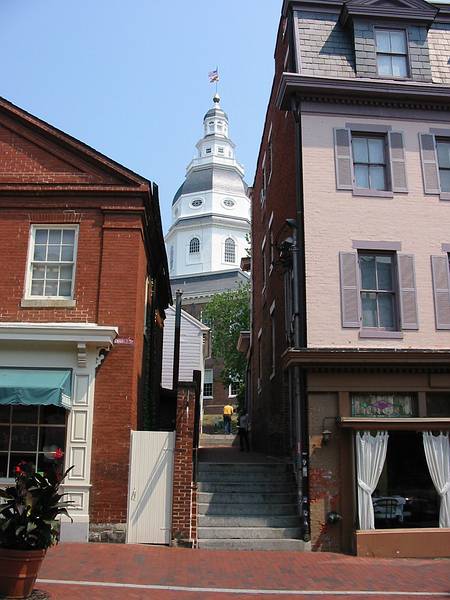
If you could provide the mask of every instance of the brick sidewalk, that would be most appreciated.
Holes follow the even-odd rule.
[[[332,600],[348,596],[353,600],[378,600],[390,598],[445,598],[450,599],[450,560],[388,560],[360,558],[324,553],[213,551],[130,545],[86,544],[62,544],[49,551],[42,567],[36,587],[50,594],[51,600],[150,600],[198,600],[279,599]],[[120,587],[101,587],[94,585],[79,585],[80,582],[119,584]],[[79,584],[63,585],[60,581],[73,581]],[[133,585],[149,587],[133,589]],[[288,593],[295,590],[309,593]],[[388,593],[403,592],[401,596]],[[353,595],[342,594],[349,590]],[[46,582],[57,579],[58,583]]]

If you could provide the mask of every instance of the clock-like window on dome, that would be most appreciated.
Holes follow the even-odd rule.
[[[227,238],[225,241],[225,247],[224,258],[226,263],[235,263],[236,257],[236,249],[234,240],[231,238]]]
[[[200,242],[199,238],[195,237],[190,240],[189,249],[189,253],[190,255],[194,254],[198,254],[200,251]]]
[[[227,208],[233,208],[235,205],[235,201],[231,198],[225,198],[223,201],[223,205]]]
[[[192,208],[198,208],[203,205],[203,200],[200,198],[196,198],[192,200],[191,205]]]

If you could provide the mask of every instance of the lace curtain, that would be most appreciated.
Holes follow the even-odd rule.
[[[450,451],[449,436],[448,432],[436,436],[429,432],[423,432],[423,442],[426,459],[431,478],[436,489],[441,499],[439,518],[439,527],[444,528],[450,528]]]
[[[357,474],[358,490],[358,504],[359,528],[363,530],[375,529],[374,518],[374,512],[372,500],[372,494],[376,488],[385,462],[387,449],[388,437],[388,432],[377,432],[375,436],[367,432],[357,432],[356,439]]]

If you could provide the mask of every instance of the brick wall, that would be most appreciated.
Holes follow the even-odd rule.
[[[279,111],[275,105],[275,97],[281,72],[289,69],[289,63],[285,67],[285,58],[288,45],[288,33],[283,37],[281,25],[275,57],[275,75],[260,148],[252,196],[252,328],[253,332],[251,360],[252,420],[252,444],[255,450],[281,455],[290,453],[289,428],[289,403],[281,368],[280,358],[287,345],[284,322],[284,267],[280,264],[278,250],[274,248],[274,263],[269,270],[271,252],[270,231],[275,247],[293,233],[285,224],[286,218],[295,218],[295,127],[292,114]],[[259,199],[262,182],[262,164],[267,150],[270,130],[273,160],[272,172],[267,187],[265,202],[261,204]],[[275,332],[276,358],[275,371],[272,376],[270,308],[275,301]],[[261,246],[266,237],[265,252],[268,269],[266,289],[263,293],[262,258]],[[262,329],[261,342],[262,361],[261,390],[258,394],[258,333]]]
[[[173,497],[172,510],[172,538],[176,544],[191,544],[196,538],[196,494],[193,488],[193,443],[196,397],[196,384],[192,382],[180,382],[177,397],[176,428],[176,435],[174,459]]]

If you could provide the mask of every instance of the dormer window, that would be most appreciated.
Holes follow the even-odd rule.
[[[406,32],[405,30],[400,30],[376,29],[376,45],[377,67],[378,75],[385,77],[404,78],[408,77],[408,58]]]

